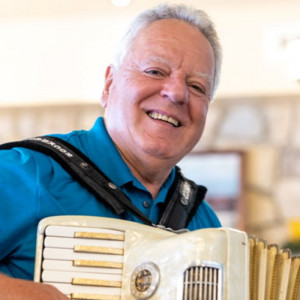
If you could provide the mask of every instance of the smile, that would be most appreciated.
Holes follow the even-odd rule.
[[[161,120],[170,124],[174,126],[175,127],[179,127],[179,121],[178,121],[175,119],[171,117],[169,117],[163,114],[156,112],[150,112],[147,114],[151,117],[150,118],[157,120]]]

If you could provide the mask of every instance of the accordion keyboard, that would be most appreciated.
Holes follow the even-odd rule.
[[[124,244],[124,232],[116,230],[97,228],[65,226],[50,226],[46,227],[43,254],[43,261],[41,277],[42,281],[53,285],[66,295],[72,299],[92,299],[119,300],[121,293],[123,264]]]

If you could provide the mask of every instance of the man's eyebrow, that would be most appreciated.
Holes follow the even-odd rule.
[[[144,60],[144,62],[157,62],[169,65],[172,65],[171,61],[165,58],[158,56],[154,55],[156,56],[151,56]]]
[[[199,78],[203,78],[209,82],[211,82],[211,76],[206,73],[200,72],[194,72],[193,75],[194,76]]]

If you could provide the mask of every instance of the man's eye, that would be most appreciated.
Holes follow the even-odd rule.
[[[151,70],[146,70],[145,73],[149,75],[158,76],[163,76],[163,72],[159,70],[153,69],[149,69]]]
[[[191,84],[190,86],[193,90],[195,93],[200,94],[206,94],[205,89],[200,85],[195,84]]]

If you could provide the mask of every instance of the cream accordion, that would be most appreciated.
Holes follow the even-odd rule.
[[[122,220],[95,217],[78,216],[48,217],[39,223],[35,269],[35,281],[52,284],[71,299],[126,300],[130,299],[175,300],[300,300],[300,258],[296,257],[292,258],[289,250],[279,250],[276,245],[268,245],[263,241],[249,238],[245,232],[228,228],[208,229],[179,233]]]

